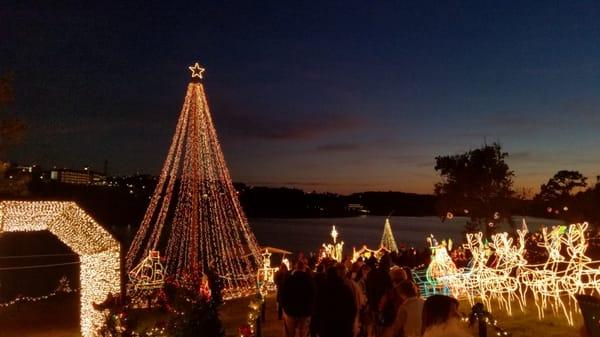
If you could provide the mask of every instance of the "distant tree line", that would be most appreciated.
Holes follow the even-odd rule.
[[[236,184],[236,188],[240,193],[240,199],[246,214],[250,217],[335,217],[354,216],[362,214],[379,215],[430,216],[435,214],[436,197],[432,195],[426,195],[398,192],[364,192],[344,195],[329,193],[305,192],[299,189],[289,188],[252,187],[244,184]],[[352,204],[359,204],[369,213],[363,212],[347,207]]]

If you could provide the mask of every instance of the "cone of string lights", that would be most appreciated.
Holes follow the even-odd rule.
[[[213,272],[220,277],[224,298],[240,297],[255,290],[256,273],[260,257],[259,247],[238,200],[218,139],[207,101],[202,81],[204,69],[197,64],[191,67],[192,75],[177,124],[175,133],[154,192],[144,217],[127,254],[126,263],[128,271],[132,270],[151,252],[161,251],[166,278],[182,284],[189,284],[189,280],[197,280],[202,273]]]

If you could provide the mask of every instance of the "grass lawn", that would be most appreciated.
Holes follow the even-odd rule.
[[[0,308],[0,337],[73,337],[80,336],[79,317],[79,294],[62,294],[55,297],[42,301],[31,303],[22,303],[13,305],[6,308]]]
[[[529,306],[525,308],[525,312],[521,312],[518,308],[513,308],[513,316],[508,316],[503,310],[499,310],[495,305],[492,309],[494,317],[498,322],[499,326],[511,333],[513,337],[579,337],[579,328],[583,322],[579,313],[574,313],[575,322],[575,326],[569,326],[562,316],[555,316],[549,311],[543,320],[538,320],[536,306],[530,299]],[[226,336],[237,336],[237,328],[246,322],[246,315],[248,311],[249,298],[245,298],[227,303],[221,310],[221,318],[226,329]],[[274,294],[270,294],[267,300],[267,310],[266,321],[263,327],[262,334],[263,337],[279,337],[283,336],[283,323],[277,319],[276,307]],[[462,301],[460,311],[465,314],[470,313],[471,305],[466,301]],[[492,337],[497,336],[491,328],[488,332],[488,336]]]
[[[517,305],[513,306],[513,313],[510,317],[504,310],[500,310],[493,301],[492,313],[501,328],[511,333],[513,337],[579,337],[579,329],[583,323],[581,314],[577,312],[573,313],[574,321],[574,326],[569,326],[563,316],[554,316],[551,311],[546,312],[545,318],[539,321],[536,307],[532,299],[527,301],[528,306],[524,308],[525,312],[522,312]],[[466,301],[461,301],[460,311],[465,314],[470,313],[470,304]],[[496,334],[490,329],[488,332],[488,336],[492,337]]]
[[[79,336],[79,299],[77,294],[72,294],[34,303],[24,303],[0,309],[0,337],[72,337]],[[513,316],[508,316],[505,312],[494,307],[494,316],[498,321],[500,326],[512,333],[513,337],[577,337],[582,322],[580,313],[574,313],[575,321],[575,326],[569,326],[561,316],[555,316],[548,312],[544,320],[538,320],[535,306],[531,300],[524,313],[517,308],[513,309]],[[243,298],[230,301],[223,305],[220,311],[220,317],[228,337],[238,336],[238,328],[246,323],[251,298]],[[277,320],[276,306],[274,294],[270,294],[266,303],[266,321],[263,326],[262,337],[282,337],[282,321]],[[462,301],[460,311],[466,314],[470,312],[470,306],[468,302]],[[492,337],[496,335],[489,331],[488,336]]]
[[[247,297],[230,301],[223,305],[220,311],[220,317],[225,328],[225,335],[228,337],[239,336],[238,329],[241,326],[247,324],[247,315],[249,311],[248,306],[252,298],[251,297]],[[262,337],[278,337],[283,336],[283,321],[277,320],[277,314],[275,298],[275,294],[273,293],[268,295],[266,302],[266,321],[262,327]]]

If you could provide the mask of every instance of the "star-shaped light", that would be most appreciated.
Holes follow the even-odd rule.
[[[265,252],[261,254],[263,258],[263,267],[266,268],[270,268],[271,263],[270,258],[271,254],[268,249],[265,249]]]
[[[331,237],[333,238],[333,242],[336,243],[337,235],[338,237],[338,231],[337,233],[336,229],[334,225],[333,228],[331,232]]]
[[[198,77],[200,79],[204,78],[203,77],[203,73],[205,70],[204,68],[200,67],[199,63],[196,62],[193,66],[190,66],[188,67],[189,69],[192,73],[192,78]]]

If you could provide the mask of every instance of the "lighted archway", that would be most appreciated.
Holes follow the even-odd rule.
[[[73,202],[45,202],[2,201],[0,205],[0,232],[24,232],[48,230],[80,256],[80,299],[81,303],[80,316],[80,325],[82,337],[92,337],[103,322],[103,314],[94,309],[92,303],[104,301],[108,293],[120,293],[120,245],[109,233]]]

